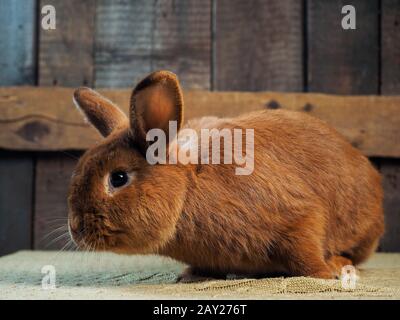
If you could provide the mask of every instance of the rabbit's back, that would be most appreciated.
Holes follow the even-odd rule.
[[[265,261],[268,251],[272,252],[294,232],[302,232],[306,235],[320,232],[320,237],[327,255],[340,254],[350,254],[369,234],[376,238],[383,232],[383,218],[381,206],[382,194],[379,175],[366,158],[333,129],[323,122],[305,114],[281,110],[253,112],[230,120],[210,118],[209,126],[204,119],[190,122],[192,128],[206,127],[220,129],[242,129],[244,141],[246,129],[254,129],[254,171],[249,175],[240,176],[235,174],[234,165],[205,165],[198,167],[195,182],[189,186],[188,193],[181,220],[185,222],[177,226],[179,237],[195,251],[195,255],[187,254],[187,250],[177,249],[175,257],[194,265],[224,265],[227,269],[230,264],[239,269],[256,271],[260,268],[265,268]],[[276,262],[272,270],[276,271]],[[211,253],[218,252],[217,256]]]
[[[327,250],[337,253],[347,251],[361,241],[368,233],[373,237],[379,237],[383,231],[382,192],[380,175],[365,156],[348,142],[334,129],[322,121],[303,113],[278,110],[276,111],[266,111],[241,117],[236,120],[239,125],[246,127],[254,127],[256,138],[255,144],[256,158],[261,171],[269,177],[275,177],[277,184],[287,179],[287,183],[293,183],[292,189],[287,191],[309,198],[320,204],[325,217]],[[302,182],[298,188],[296,184],[297,179]],[[275,199],[279,202],[279,194]],[[273,170],[267,168],[273,166]]]

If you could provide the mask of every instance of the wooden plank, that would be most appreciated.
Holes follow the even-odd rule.
[[[233,0],[217,0],[216,4],[215,21],[215,50],[214,89],[219,90],[248,91],[263,91],[267,90],[286,91],[303,91],[303,65],[302,56],[303,52],[302,1],[282,0],[272,0],[268,1],[258,0],[251,1]]]
[[[340,0],[321,1],[317,0],[309,0],[307,4],[308,20],[308,91],[344,94],[376,94],[378,90],[379,67],[378,14],[379,0],[354,0],[350,2],[356,9],[356,30],[344,30],[341,26],[342,15],[341,11],[343,6],[349,4],[348,1]]]
[[[55,30],[45,30],[40,27],[39,58],[39,84],[48,86],[53,85],[74,86],[85,85],[93,85],[93,56],[95,16],[95,0],[71,0],[67,1],[57,0],[40,0],[41,6],[48,5],[53,5],[56,10],[56,18],[57,24]]]
[[[381,33],[382,44],[381,51],[381,93],[387,95],[393,95],[400,94],[400,0],[382,0]],[[400,251],[400,163],[399,159],[380,159],[380,163],[383,180],[385,199],[384,204],[385,208],[386,228],[386,232],[380,246],[382,251]]]
[[[400,251],[400,159],[384,159],[381,166],[381,172],[383,180],[384,194],[384,200],[385,222],[386,228],[384,236],[380,244],[381,251],[391,252],[392,251]]]
[[[381,93],[385,95],[394,94],[400,94],[400,0],[382,0],[382,7],[381,30],[382,34],[381,36],[382,42],[381,61],[382,65],[381,86]]]
[[[40,161],[37,162],[36,173],[35,192],[36,190],[35,205],[34,236],[34,248],[43,250],[58,249],[63,248],[69,239],[69,236],[64,236],[67,231],[67,216],[68,212],[67,203],[68,188],[71,176],[79,155],[75,153],[70,153],[66,154],[58,152],[59,153],[40,154]]]
[[[32,155],[27,153],[12,153],[1,151],[0,158],[0,255],[10,253],[18,250],[31,248],[31,231],[33,182],[32,181],[34,166]],[[36,69],[34,47],[36,15],[36,0],[17,1],[11,0],[1,0],[0,5],[1,18],[0,23],[0,86],[25,85],[35,84],[35,73]]]
[[[179,1],[167,0],[158,2],[143,0],[136,1],[106,0],[99,0],[97,5],[96,30],[95,69],[96,76],[95,83],[96,87],[130,87],[149,72],[166,68],[179,74],[184,87],[206,89],[210,88],[211,26],[210,0],[203,1],[191,0]]]
[[[0,248],[0,256],[6,254],[23,249],[31,249],[31,244],[32,193],[33,177],[33,162],[30,156],[24,153],[19,154],[2,151],[0,153]]]
[[[189,90],[184,93],[186,104],[185,118],[188,119],[208,115],[225,116],[229,117],[256,110],[268,108],[274,109],[279,107],[308,113],[328,122],[336,128],[366,155],[400,157],[400,147],[398,140],[400,133],[400,97],[360,96],[345,96],[318,94],[259,92],[255,93],[245,92],[214,92]],[[81,115],[72,104],[72,89],[64,88],[26,88],[0,88],[0,147],[8,149],[23,150],[48,150],[85,149],[101,139],[97,131],[84,122]],[[98,90],[103,94],[118,104],[127,112],[130,90]]]
[[[0,33],[1,37],[0,46],[0,86],[10,85],[35,84],[34,44],[35,34],[35,0],[16,1],[12,0],[2,0],[0,3],[0,11],[1,15],[0,24]]]

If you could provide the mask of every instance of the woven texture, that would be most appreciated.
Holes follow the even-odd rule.
[[[181,299],[212,298],[219,299],[365,299],[371,298],[392,299],[400,299],[400,254],[377,254],[365,265],[361,267],[355,289],[344,289],[340,280],[325,280],[301,277],[252,279],[218,280],[187,284],[175,283],[179,274],[185,266],[170,259],[154,256],[125,256],[110,254],[71,252],[40,252],[22,251],[11,255],[0,258],[0,299],[156,299],[176,298]],[[42,267],[47,265],[54,266],[56,273],[56,289],[43,289],[41,284],[43,278]]]

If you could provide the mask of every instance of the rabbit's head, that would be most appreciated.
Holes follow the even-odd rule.
[[[154,252],[161,248],[174,233],[176,224],[182,209],[187,183],[185,174],[180,166],[164,165],[150,165],[146,159],[146,151],[150,142],[146,140],[146,133],[152,129],[161,129],[168,135],[169,121],[176,121],[179,130],[183,120],[183,104],[182,93],[176,76],[170,72],[160,71],[151,74],[139,83],[132,92],[129,118],[113,103],[93,90],[86,88],[78,88],[74,94],[74,102],[88,120],[101,134],[104,138],[99,144],[88,150],[80,159],[72,178],[68,197],[69,211],[69,228],[72,237],[79,247],[92,250],[108,250],[124,253],[143,253]]]

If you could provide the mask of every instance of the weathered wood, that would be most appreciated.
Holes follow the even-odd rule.
[[[6,254],[23,249],[31,249],[31,244],[32,193],[33,177],[33,161],[29,156],[24,153],[19,154],[2,151],[0,153],[0,248],[0,256]]]
[[[380,247],[381,251],[391,252],[396,251],[400,251],[400,159],[386,159],[382,161],[381,170],[383,181],[384,195],[385,199],[384,204],[386,230],[383,239],[381,240]]]
[[[34,23],[35,25],[35,0],[16,1],[12,0],[2,0],[0,3],[0,33],[1,37],[0,46],[0,86],[11,85],[34,84],[35,80],[34,46],[35,32]]]
[[[97,5],[96,28],[95,70],[96,77],[95,82],[96,87],[130,87],[148,73],[158,69],[168,68],[180,75],[183,85],[188,88],[197,88],[208,89],[210,85],[211,33],[211,12],[210,0],[202,1],[193,0],[177,1],[170,0],[158,1],[138,0],[140,1],[99,0]]]
[[[39,53],[39,85],[61,85],[66,86],[93,85],[93,57],[95,14],[95,0],[71,0],[67,1],[57,0],[40,0],[41,6],[50,4],[54,6],[57,14],[56,17],[57,24],[55,30],[46,30],[39,28],[40,32]]]
[[[381,31],[382,46],[381,47],[381,61],[382,65],[381,84],[381,93],[387,95],[396,95],[400,94],[400,0],[382,0]],[[380,159],[381,172],[382,172],[385,200],[384,204],[385,208],[386,232],[381,242],[380,247],[382,251],[400,251],[400,161],[391,159]]]
[[[66,245],[69,239],[66,235],[67,231],[67,216],[68,212],[67,203],[68,188],[70,179],[78,158],[78,154],[74,153],[67,154],[58,152],[49,154],[40,154],[40,161],[37,162],[36,171],[35,192],[36,190],[35,205],[34,236],[34,249],[60,249]]]
[[[32,181],[34,166],[33,158],[28,153],[10,153],[2,151],[0,155],[0,255],[23,249],[31,249],[31,233],[33,181]],[[0,2],[0,79],[0,86],[23,85],[35,84],[35,60],[34,45],[36,16],[35,12],[36,0],[30,0],[22,1],[4,0]]]
[[[381,49],[381,61],[382,65],[381,68],[382,72],[381,79],[381,93],[385,95],[390,94],[400,94],[400,0],[382,0],[381,33],[382,44]]]
[[[348,1],[340,0],[321,1],[317,0],[307,0],[308,24],[308,91],[343,94],[376,94],[378,90],[379,66],[379,46],[378,35],[379,31],[378,20],[378,0],[354,0],[349,3],[356,8],[356,30],[344,30],[341,25],[341,21],[344,16],[341,12],[343,6],[349,4]]]
[[[186,110],[185,115],[187,119],[208,115],[225,116],[233,116],[247,112],[269,108],[273,109],[277,107],[306,112],[326,121],[335,127],[355,145],[367,155],[396,157],[400,156],[400,145],[398,141],[400,134],[400,97],[358,96],[344,96],[317,94],[304,94],[261,92],[257,93],[241,92],[211,92],[194,90],[185,92]],[[81,115],[72,104],[72,90],[65,88],[26,88],[0,88],[0,147],[8,149],[23,150],[46,150],[85,149],[101,139],[97,131],[84,122]],[[130,90],[98,90],[121,106],[127,113]]]
[[[217,90],[258,91],[274,90],[279,91],[303,91],[303,39],[302,16],[303,12],[302,1],[282,0],[273,0],[267,1],[217,0],[216,4],[215,19],[215,46],[214,83],[213,88]]]

